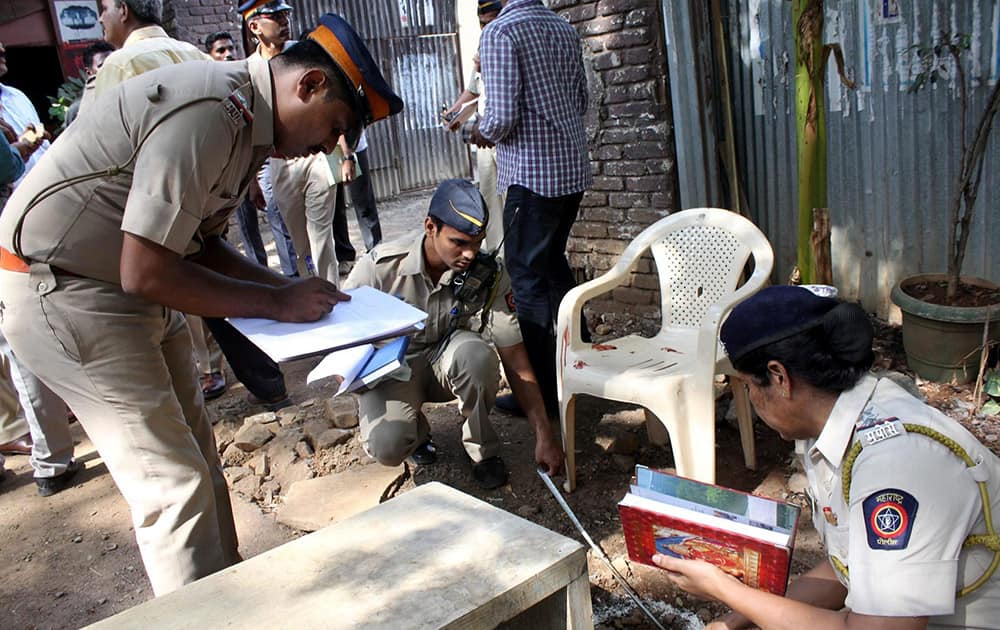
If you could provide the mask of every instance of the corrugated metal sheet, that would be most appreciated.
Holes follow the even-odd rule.
[[[709,36],[709,10],[707,2],[678,2],[671,0],[661,0],[661,11],[664,18],[664,33],[670,81],[680,200],[680,206],[684,208],[724,206],[723,202],[715,127],[716,101],[712,83],[713,77],[711,40]]]
[[[293,0],[292,31],[296,36],[309,31],[324,13],[338,13],[348,20],[365,40],[382,73],[404,101],[405,107],[401,114],[375,124],[367,130],[371,173],[377,199],[384,199],[403,191],[433,186],[445,178],[471,176],[469,152],[456,133],[446,133],[437,122],[442,103],[451,104],[463,89],[464,83],[460,75],[454,2],[449,0],[396,0],[392,2],[374,2],[363,0]]]
[[[947,210],[957,177],[960,103],[953,81],[943,81],[913,94],[907,91],[917,70],[911,46],[933,42],[942,31],[969,34],[973,40],[965,63],[971,78],[970,127],[975,125],[1000,71],[1000,0],[885,2],[878,0],[825,0],[825,41],[841,43],[848,71],[859,84],[855,91],[841,87],[831,59],[827,74],[828,180],[835,283],[847,299],[860,299],[865,307],[885,315],[890,311],[889,290],[898,279],[912,273],[945,270]],[[775,247],[777,274],[785,278],[794,264],[797,184],[791,3],[786,0],[728,0],[727,25],[740,165],[751,210]],[[989,255],[1000,240],[1000,225],[993,205],[1000,192],[1000,140],[995,132],[987,150],[984,178],[963,273],[1000,280],[1000,258]]]

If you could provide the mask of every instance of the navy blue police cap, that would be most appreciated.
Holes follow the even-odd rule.
[[[482,15],[502,11],[502,4],[500,0],[478,0],[478,9],[477,11],[478,15]]]
[[[489,213],[485,202],[477,187],[470,180],[460,179],[450,179],[442,181],[431,199],[428,216],[437,218],[446,224],[465,234],[475,237],[484,232],[489,220]]]
[[[267,14],[267,15],[287,11],[291,11],[292,7],[283,0],[248,0],[239,5],[238,10],[245,21],[257,16]]]
[[[736,362],[754,350],[820,325],[826,314],[839,304],[838,300],[819,296],[807,289],[797,286],[780,285],[765,288],[736,306],[723,324],[720,333],[721,340],[731,361]]]
[[[403,107],[403,101],[392,89],[383,77],[364,42],[350,24],[340,16],[335,14],[325,14],[320,19],[319,23],[313,31],[309,33],[308,38],[322,46],[342,71],[357,94],[357,102],[361,107],[360,115],[364,126],[400,112]]]

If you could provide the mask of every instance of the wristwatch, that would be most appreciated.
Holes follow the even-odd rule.
[[[344,160],[354,162],[356,163],[357,161],[356,153],[352,153],[344,156]]]

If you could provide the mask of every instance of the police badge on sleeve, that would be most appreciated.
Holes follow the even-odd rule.
[[[877,550],[901,550],[907,547],[917,512],[919,502],[910,494],[900,489],[884,489],[870,495],[862,502],[869,548]]]

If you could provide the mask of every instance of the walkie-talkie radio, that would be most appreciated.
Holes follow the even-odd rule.
[[[500,274],[500,265],[496,257],[496,251],[490,253],[479,251],[467,269],[461,273],[454,276],[451,285],[454,297],[461,303],[474,303],[481,302],[485,296],[492,288]]]

